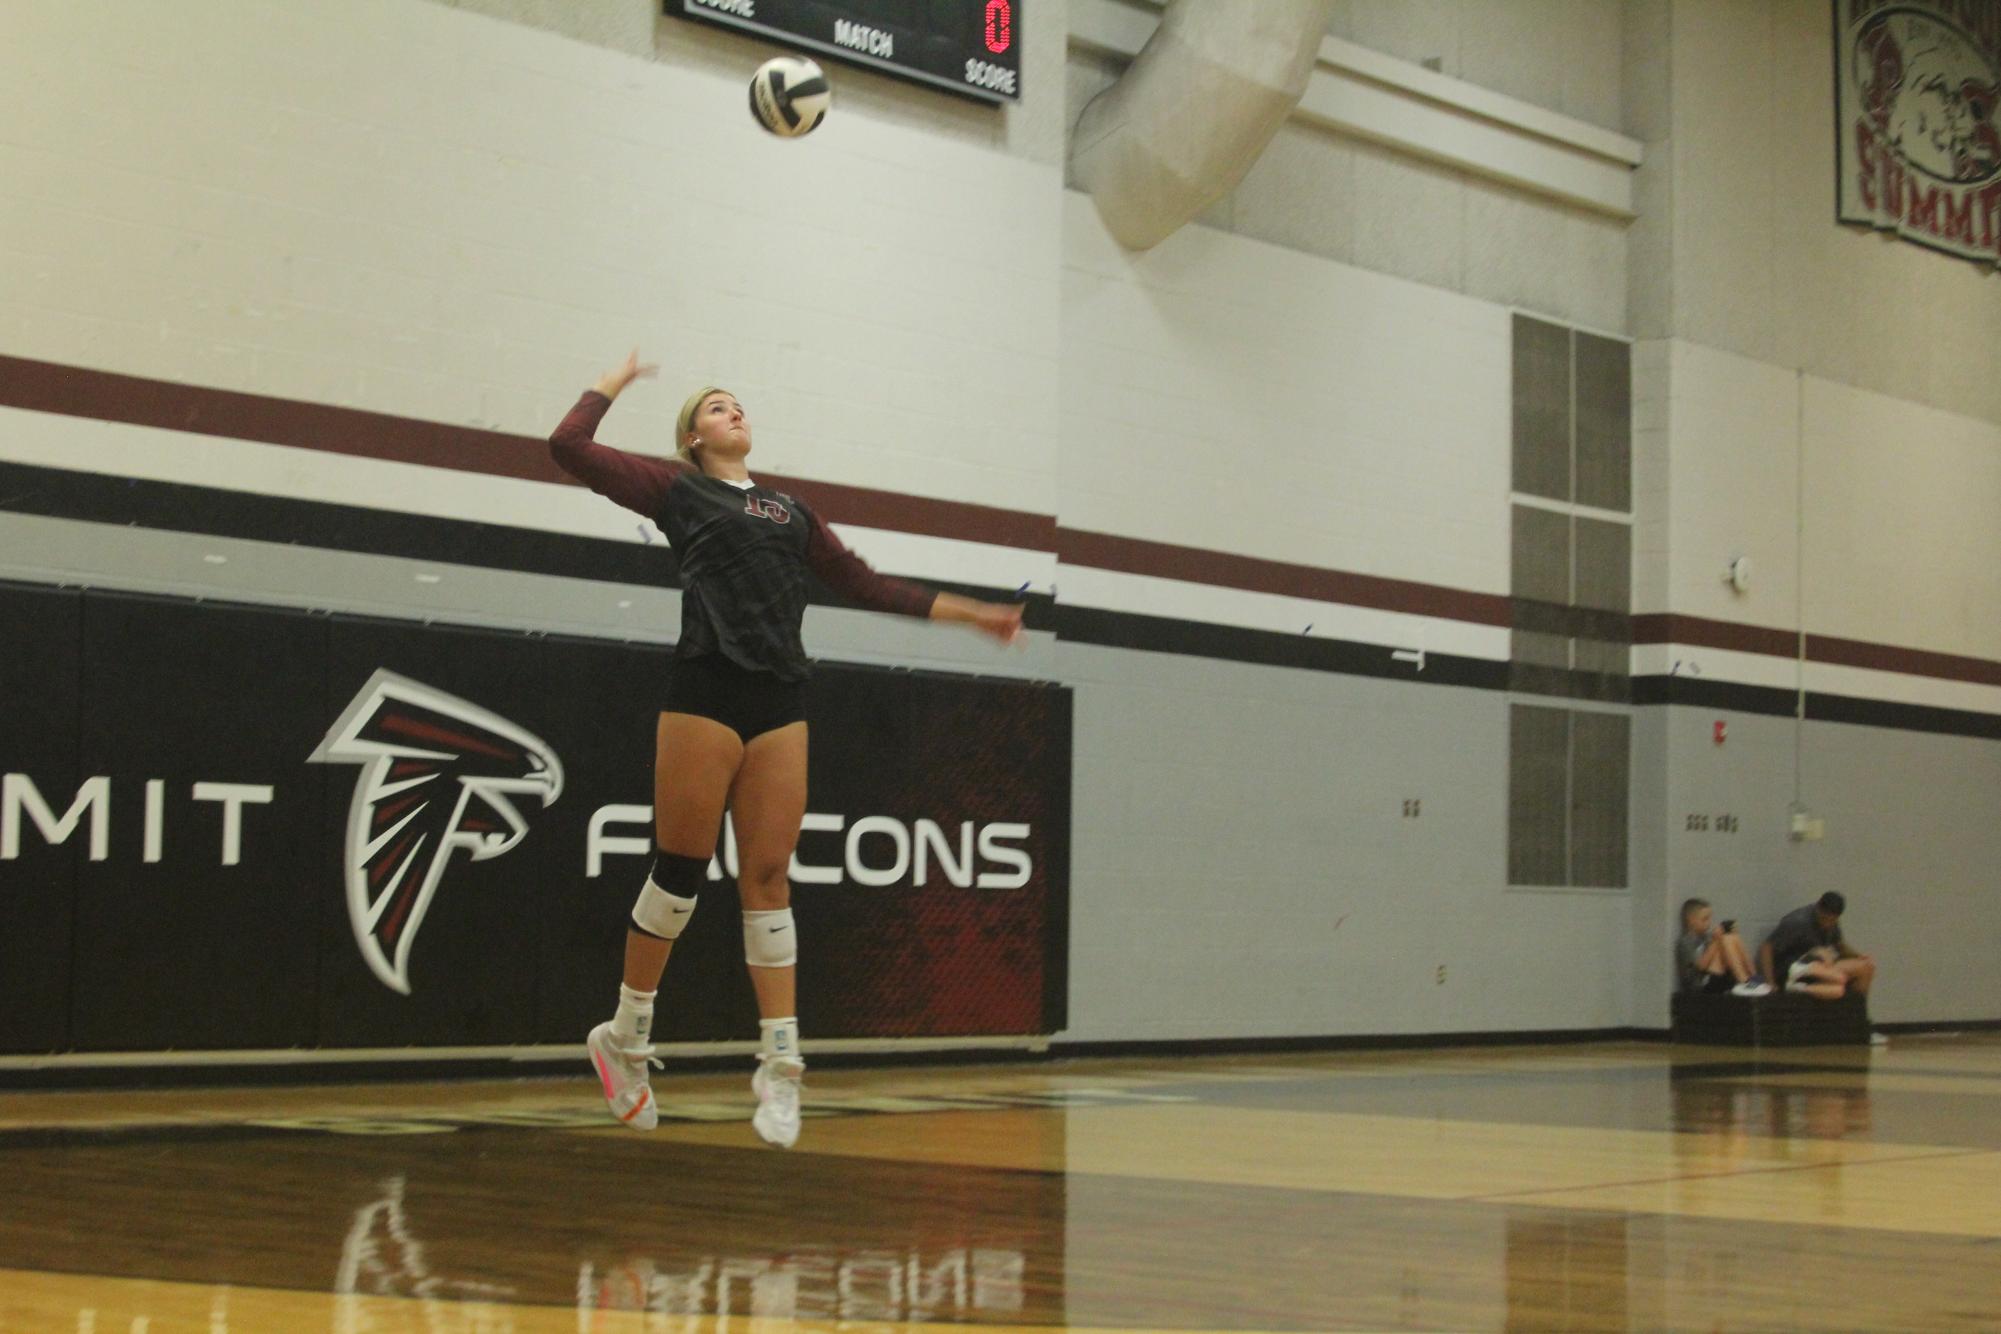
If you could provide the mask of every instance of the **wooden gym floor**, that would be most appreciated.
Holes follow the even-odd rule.
[[[608,1121],[590,1075],[527,1082],[178,1092],[0,1094],[0,1331],[243,1331],[761,1331],[961,1324],[987,1329],[1997,1329],[2001,1317],[2001,1035],[1900,1039],[1886,1050],[1766,1052],[1625,1045],[817,1071],[809,1076],[806,1133],[789,1154],[755,1143],[744,1076],[656,1074],[662,1107],[681,1118],[641,1136]]]

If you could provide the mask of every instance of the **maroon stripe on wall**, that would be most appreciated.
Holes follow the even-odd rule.
[[[1051,516],[805,479],[792,479],[773,473],[760,473],[761,484],[785,491],[796,490],[832,521],[928,536],[963,540],[1044,552],[1054,551],[1057,541],[1057,523]]]
[[[541,482],[579,485],[551,461],[544,439],[0,355],[0,406]],[[1511,624],[1508,597],[1060,527],[1052,516],[763,473],[766,484],[803,493],[836,522],[1055,553],[1064,562],[1129,573],[1500,626]],[[1809,633],[1809,660],[2001,687],[2001,662]],[[1671,613],[1650,613],[1631,618],[1635,644],[1680,643],[1791,658],[1799,650],[1796,632]]]
[[[1216,551],[1063,528],[1057,534],[1057,555],[1065,563],[1233,588],[1501,626],[1510,624],[1510,603],[1507,597],[1396,579],[1280,562]]]
[[[2001,686],[2001,662],[1809,633],[1806,637],[1806,656],[1809,661],[1874,669],[1901,674]],[[1652,613],[1632,617],[1635,644],[1676,643],[1794,658],[1800,650],[1796,631],[1753,626],[1672,613]]]
[[[10,407],[465,471],[548,482],[570,482],[554,464],[543,441],[491,431],[423,421],[360,410],[150,379],[13,357],[0,357],[0,402]]]
[[[425,421],[361,410],[144,378],[21,358],[0,356],[0,403],[10,407],[497,476],[568,485],[581,485],[553,463],[545,439]],[[764,484],[799,492],[825,510],[831,521],[1043,551],[1054,549],[1054,517],[763,473]]]
[[[1996,686],[2001,686],[2001,662],[1819,635],[1809,634],[1807,638],[1808,658],[1814,661]]]
[[[1651,613],[1632,616],[1633,643],[1641,645],[1675,643],[1793,658],[1798,652],[1799,638],[1795,631],[1762,627],[1673,613]]]

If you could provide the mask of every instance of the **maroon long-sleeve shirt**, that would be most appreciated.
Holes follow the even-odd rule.
[[[550,438],[551,453],[560,467],[600,494],[656,523],[678,556],[683,588],[683,624],[676,657],[718,654],[740,666],[798,681],[811,673],[799,634],[807,601],[806,574],[808,569],[838,594],[870,609],[928,618],[936,593],[911,583],[878,574],[848,548],[802,501],[757,484],[746,489],[709,476],[688,464],[628,453],[597,443],[592,436],[612,400],[593,389],[584,393]]]

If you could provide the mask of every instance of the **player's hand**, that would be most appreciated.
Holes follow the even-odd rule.
[[[1012,645],[1020,642],[1024,604],[979,603],[972,625],[976,630],[1004,645]]]
[[[619,366],[605,373],[594,387],[608,398],[614,398],[635,379],[656,377],[659,367],[655,364],[641,364],[636,347]]]

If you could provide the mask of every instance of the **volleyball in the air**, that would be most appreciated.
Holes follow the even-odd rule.
[[[799,137],[811,132],[823,119],[831,101],[830,87],[821,68],[811,59],[782,56],[769,60],[759,67],[750,82],[749,98],[752,115],[765,130],[782,137]]]

